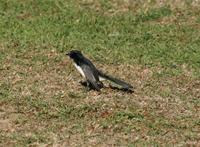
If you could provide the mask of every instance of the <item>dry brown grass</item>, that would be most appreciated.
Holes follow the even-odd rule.
[[[0,24],[0,76],[0,146],[129,146],[164,146],[169,145],[186,146],[199,145],[200,135],[200,106],[199,51],[199,1],[188,2],[179,0],[175,1],[144,1],[116,0],[106,1],[102,0],[66,1],[62,0],[54,2],[32,1],[23,1],[2,2],[0,13],[2,20]],[[83,51],[101,70],[120,78],[134,85],[134,93],[128,93],[116,90],[110,89],[108,85],[100,92],[88,91],[78,83],[82,78],[75,70],[70,60],[64,55],[65,50],[69,50],[75,46],[80,47]]]
[[[1,102],[1,111],[0,128],[4,138],[3,145],[13,145],[19,141],[29,137],[31,145],[42,146],[50,145],[57,146],[75,145],[88,146],[102,146],[117,145],[131,143],[137,143],[141,144],[145,142],[149,144],[162,143],[183,145],[184,144],[194,144],[198,143],[197,139],[199,135],[199,127],[198,123],[200,108],[199,103],[193,102],[198,100],[199,96],[199,85],[200,81],[192,78],[188,71],[179,76],[173,77],[164,76],[159,78],[155,75],[164,72],[160,68],[145,68],[135,65],[98,65],[103,70],[125,79],[134,85],[136,91],[132,94],[126,93],[105,88],[99,93],[93,91],[87,92],[82,88],[77,79],[81,79],[79,75],[74,71],[70,61],[66,58],[62,58],[62,60],[54,63],[53,60],[60,55],[54,51],[46,53],[49,61],[45,64],[39,62],[30,66],[18,65],[14,62],[6,60],[7,66],[11,68],[8,70],[3,70],[4,76],[1,76],[1,83],[7,83],[11,89],[10,102],[7,100]],[[189,139],[192,134],[194,140]],[[29,55],[27,55],[27,60],[30,60]],[[42,53],[35,54],[36,57]],[[41,144],[43,138],[45,143]],[[18,136],[14,137],[18,131]]]

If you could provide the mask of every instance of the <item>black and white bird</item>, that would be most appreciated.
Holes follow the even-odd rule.
[[[76,68],[85,79],[87,81],[82,82],[82,84],[90,88],[91,89],[95,90],[100,91],[100,90],[103,86],[102,80],[108,80],[120,86],[120,89],[126,91],[132,91],[132,89],[133,87],[129,84],[123,81],[113,77],[105,74],[96,68],[94,64],[87,58],[80,52],[82,51],[75,50],[71,50],[70,52],[65,55],[68,55],[72,60],[73,58],[74,64]]]

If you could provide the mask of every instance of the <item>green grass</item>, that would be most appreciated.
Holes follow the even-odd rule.
[[[153,146],[168,145],[188,145],[199,144],[200,114],[199,88],[200,80],[200,11],[198,2],[190,1],[180,1],[175,4],[171,1],[166,1],[162,4],[156,1],[132,2],[117,0],[82,1],[76,0],[60,0],[56,1],[50,0],[14,0],[6,1],[0,0],[0,130],[0,146],[56,145],[71,146],[86,146],[91,145],[107,146],[111,145],[122,146],[149,145]],[[131,83],[135,88],[135,92],[131,94],[104,88],[100,94],[93,91],[87,92],[78,82],[81,78],[73,68],[71,62],[64,54],[71,49],[79,49],[100,68],[107,73],[113,74]]]

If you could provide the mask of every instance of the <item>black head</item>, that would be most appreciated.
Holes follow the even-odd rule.
[[[80,58],[82,55],[81,51],[77,50],[71,50],[70,52],[65,55],[67,55],[71,58],[73,59],[76,58]]]

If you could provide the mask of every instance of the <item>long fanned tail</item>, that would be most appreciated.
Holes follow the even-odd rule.
[[[122,87],[123,90],[132,90],[133,86],[119,79],[113,77],[105,74],[102,72],[98,70],[99,76],[104,79],[111,80],[109,81],[113,82],[118,85]]]

